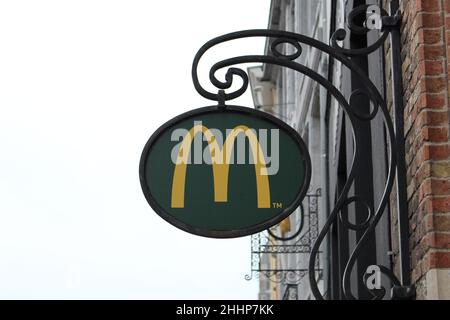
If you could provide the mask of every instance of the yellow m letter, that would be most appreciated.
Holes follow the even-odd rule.
[[[255,162],[255,171],[257,191],[257,202],[258,208],[270,208],[271,203],[269,181],[264,154],[257,137],[254,132],[247,127],[242,125],[234,128],[227,137],[223,146],[221,149],[211,131],[203,125],[195,125],[186,135],[181,143],[174,171],[171,204],[172,208],[184,208],[186,171],[192,142],[196,134],[203,134],[207,140],[211,156],[214,184],[214,202],[228,202],[228,180],[229,166],[233,148],[236,137],[241,133],[245,134],[249,142],[253,158]]]

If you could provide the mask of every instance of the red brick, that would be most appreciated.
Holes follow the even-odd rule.
[[[445,144],[441,145],[429,145],[429,153],[430,159],[439,161],[440,160],[446,160],[450,158],[450,148],[448,144]]]
[[[418,32],[418,36],[417,40],[419,43],[432,44],[437,44],[441,43],[444,39],[444,37],[441,29],[437,29],[423,29]]]
[[[449,14],[450,12],[450,0],[445,0],[444,7],[445,12]]]
[[[419,26],[429,28],[433,28],[442,27],[444,23],[443,24],[443,19],[442,15],[439,11],[438,13],[420,13],[417,18]]]
[[[446,179],[436,179],[432,178],[431,180],[431,184],[432,194],[435,195],[450,195],[450,180]]]
[[[432,251],[427,254],[427,260],[426,258],[427,265],[427,269],[442,268],[450,268],[450,252]]]
[[[447,124],[448,122],[448,112],[444,111],[434,111],[424,110],[419,113],[415,125],[417,129],[419,129],[426,125],[431,126],[443,126]]]
[[[445,94],[442,93],[438,94],[422,93],[419,97],[417,101],[416,106],[418,110],[426,108],[439,109],[443,108],[446,104],[446,98]]]
[[[428,180],[423,181],[418,188],[419,196],[419,202],[420,202],[427,196],[431,196],[432,194],[432,185],[430,179],[426,179]]]
[[[446,30],[450,29],[450,18],[448,17],[446,17],[445,20],[445,26]]]
[[[438,0],[416,0],[416,8],[417,12],[421,11],[430,12],[437,12],[441,10],[440,3],[440,1]]]
[[[444,73],[444,63],[441,61],[432,61],[422,60],[419,64],[418,69],[421,75],[440,75]]]
[[[423,137],[423,141],[434,142],[444,142],[448,141],[448,127],[426,127],[422,129],[421,139]]]
[[[434,215],[433,218],[433,222],[434,230],[444,232],[450,232],[450,215],[448,214],[441,214],[439,215]]]
[[[426,235],[425,238],[426,243],[429,248],[440,249],[450,249],[450,234],[448,233],[436,232],[431,232]]]
[[[450,212],[450,197],[443,197],[441,198],[437,198],[433,199],[432,204],[432,211],[438,213],[445,213]]]
[[[424,59],[431,60],[435,60],[444,59],[442,58],[446,56],[446,51],[444,46],[442,45],[426,45],[422,44],[417,47],[417,57],[419,61]]]
[[[425,91],[429,93],[437,93],[447,89],[447,79],[444,77],[427,77],[425,81]]]
[[[431,214],[434,212],[433,209],[433,201],[432,197],[427,197],[420,203],[417,209],[417,212],[412,212],[411,211],[410,216],[413,216],[415,213],[417,216],[417,220],[421,221],[426,215]]]

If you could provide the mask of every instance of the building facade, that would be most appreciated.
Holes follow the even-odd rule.
[[[307,271],[313,243],[335,207],[351,174],[354,179],[346,196],[353,199],[340,209],[338,217],[330,226],[316,256],[314,270],[317,288],[325,299],[374,298],[395,299],[396,278],[414,286],[414,299],[450,299],[450,158],[449,131],[450,107],[448,63],[450,55],[450,2],[445,0],[390,1],[366,0],[271,0],[268,29],[294,32],[328,43],[338,29],[347,29],[360,18],[351,15],[364,5],[362,12],[367,19],[367,9],[383,8],[388,14],[398,2],[401,15],[401,68],[393,71],[396,48],[392,47],[388,37],[380,49],[369,54],[347,57],[364,72],[383,95],[393,119],[395,117],[393,105],[395,74],[404,83],[402,92],[404,132],[399,141],[403,141],[406,187],[402,194],[401,181],[395,185],[388,204],[381,214],[372,233],[365,235],[366,229],[383,198],[386,182],[389,177],[390,146],[388,137],[389,131],[381,112],[376,113],[374,104],[364,93],[364,87],[358,77],[340,62],[314,47],[302,46],[302,53],[294,60],[331,82],[361,115],[374,115],[370,120],[353,122],[329,91],[306,75],[284,67],[265,64],[248,70],[255,108],[270,113],[286,122],[299,132],[308,147],[313,165],[310,190],[302,206],[284,222],[268,231],[264,241],[279,249],[261,255],[259,264],[262,270],[279,270],[279,272],[260,272],[260,299],[314,299]],[[348,32],[337,45],[357,51],[369,47],[382,37],[385,31],[382,27],[359,33]],[[397,207],[403,200],[408,217],[407,240],[400,243]],[[355,148],[354,133],[355,129],[364,143],[357,145],[358,151],[363,155],[364,161],[353,163]],[[285,55],[294,54],[297,50],[293,45],[285,44],[277,46]],[[267,38],[266,54],[270,54],[273,39]],[[348,266],[351,259],[355,260],[348,271]],[[374,283],[371,275],[377,276]],[[391,271],[396,277],[389,277]]]

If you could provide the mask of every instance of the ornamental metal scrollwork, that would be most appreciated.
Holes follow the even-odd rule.
[[[290,284],[286,286],[286,289],[282,299],[285,300],[298,300],[298,285],[294,284]]]
[[[193,61],[192,76],[194,87],[201,96],[225,106],[226,101],[239,97],[247,90],[249,79],[246,71],[232,66],[245,63],[259,63],[276,65],[297,71],[321,85],[334,97],[347,116],[353,136],[354,151],[347,179],[338,197],[334,207],[329,214],[320,232],[316,231],[307,235],[314,241],[305,243],[297,242],[295,248],[281,245],[271,247],[270,241],[269,233],[262,233],[252,236],[252,273],[246,276],[247,280],[251,279],[255,271],[262,273],[276,281],[286,281],[287,273],[295,274],[301,278],[308,274],[312,292],[317,300],[324,298],[318,287],[317,271],[319,249],[332,225],[339,219],[347,229],[363,231],[363,235],[358,241],[346,264],[342,282],[344,296],[348,299],[358,299],[351,290],[350,276],[360,253],[369,236],[373,233],[387,206],[394,182],[397,167],[396,142],[393,123],[385,100],[375,85],[360,67],[349,58],[357,56],[366,55],[381,49],[393,27],[398,28],[401,15],[390,16],[381,8],[380,15],[382,26],[378,38],[373,44],[361,49],[347,49],[339,45],[339,41],[345,40],[348,32],[343,29],[337,30],[330,39],[330,45],[300,34],[277,30],[248,30],[230,33],[210,40],[199,49]],[[381,114],[386,129],[388,156],[388,171],[381,199],[374,210],[358,194],[348,195],[355,178],[355,164],[364,159],[359,147],[363,142],[357,124],[370,121]],[[202,87],[198,78],[198,64],[205,52],[216,45],[238,39],[260,37],[270,38],[269,53],[262,55],[247,55],[234,57],[217,62],[210,68],[209,79],[217,89],[218,93],[211,92]],[[334,84],[317,72],[297,61],[304,51],[303,45],[319,50],[345,67],[358,79],[364,89],[354,91],[347,100]],[[310,252],[310,256],[308,270],[262,270],[259,267],[261,253],[280,253],[282,252]],[[371,31],[367,26],[356,24],[358,15],[365,14],[369,7],[365,5],[356,8],[349,13],[348,20],[349,33],[365,34]],[[361,203],[367,210],[363,213],[366,217],[365,222],[358,224],[351,224],[343,214],[343,209],[356,202]],[[365,95],[371,103],[372,108],[368,114],[363,113],[350,103],[356,95]],[[389,269],[379,266],[382,273],[390,279],[393,285],[400,285],[399,281]],[[382,299],[388,291],[384,288],[375,291],[368,288],[374,299]],[[228,67],[224,80],[219,80],[216,76],[217,71]],[[235,82],[238,77],[242,82],[239,88],[231,92],[226,92]],[[293,53],[287,54],[280,48],[287,44],[291,46]],[[294,235],[299,237],[300,231]]]
[[[309,273],[307,267],[287,268],[283,268],[279,266],[271,266],[269,262],[264,263],[264,259],[268,260],[271,255],[310,254],[318,235],[318,199],[321,195],[321,188],[312,192],[307,193],[303,204],[301,205],[299,213],[300,222],[298,227],[291,236],[285,237],[276,234],[270,229],[260,233],[255,234],[251,236],[251,268],[250,273],[245,276],[245,280],[251,280],[255,274],[256,277],[264,276],[270,281],[277,283],[281,283],[286,286],[293,285],[298,285],[303,278]],[[319,267],[318,261],[316,261],[315,272],[321,276],[323,272]]]

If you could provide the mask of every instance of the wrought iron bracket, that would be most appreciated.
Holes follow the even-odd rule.
[[[399,10],[394,14],[396,15],[386,16],[382,17],[382,24],[383,28],[387,29],[394,28],[399,28],[401,24],[402,20],[402,16],[400,10]]]
[[[347,299],[358,299],[351,291],[350,278],[358,257],[364,249],[365,244],[374,231],[387,207],[396,177],[405,175],[403,136],[403,123],[396,117],[395,125],[388,108],[386,100],[365,72],[353,61],[352,57],[365,56],[383,48],[386,39],[391,35],[392,52],[397,68],[400,57],[399,48],[399,34],[401,15],[398,9],[398,1],[391,0],[391,11],[396,13],[389,16],[385,10],[380,8],[383,27],[379,30],[372,30],[357,24],[359,15],[367,13],[368,5],[356,7],[349,13],[347,21],[348,30],[339,29],[331,36],[330,45],[304,35],[280,30],[247,30],[230,33],[210,40],[201,47],[193,60],[192,73],[193,84],[198,93],[206,99],[216,101],[224,108],[227,101],[240,97],[247,90],[249,79],[245,70],[232,66],[245,63],[259,63],[276,65],[294,70],[315,81],[329,92],[346,114],[349,125],[353,132],[354,150],[352,165],[348,172],[347,180],[341,191],[335,204],[312,246],[308,269],[311,289],[317,300],[324,298],[318,287],[316,276],[317,260],[320,247],[335,221],[341,221],[348,230],[360,230],[362,234],[348,260],[343,275],[343,293]],[[388,172],[381,198],[378,204],[372,208],[356,192],[349,194],[355,178],[355,163],[365,160],[359,148],[364,142],[360,131],[361,123],[368,123],[380,114],[383,119],[387,138],[388,160]],[[263,55],[251,55],[239,56],[219,61],[212,66],[209,73],[209,79],[218,91],[210,92],[201,85],[198,76],[198,64],[205,52],[214,46],[229,41],[253,37],[261,37],[270,38],[268,52]],[[304,51],[303,45],[314,48],[338,62],[360,81],[362,88],[345,97],[333,82],[300,62],[299,58]],[[382,273],[389,278],[394,286],[394,290],[385,290],[369,291],[375,299],[382,299],[387,292],[393,292],[393,297],[411,297],[413,289],[410,285],[409,264],[408,240],[405,235],[409,231],[405,217],[406,200],[402,196],[398,211],[400,233],[399,241],[401,249],[400,256],[402,268],[399,281],[390,269],[379,265]],[[341,46],[340,42],[348,37],[348,31],[359,35],[378,31],[378,39],[367,47],[358,49],[348,49]],[[352,224],[343,217],[342,210],[354,203],[360,203],[368,210],[360,214],[368,216],[365,222],[360,224]],[[403,108],[401,100],[401,74],[395,74],[402,71],[393,69],[394,112],[397,116],[403,114]],[[364,95],[370,100],[372,107],[366,114],[349,102],[356,95]],[[227,68],[224,80],[219,80],[216,75],[217,70]],[[239,88],[228,93],[234,83],[235,78],[239,78],[241,83]],[[288,54],[281,46],[290,46],[291,50]],[[398,192],[407,194],[403,185]]]
[[[411,300],[415,299],[416,295],[416,291],[414,286],[410,285],[411,286],[393,286],[391,294],[392,300]]]

